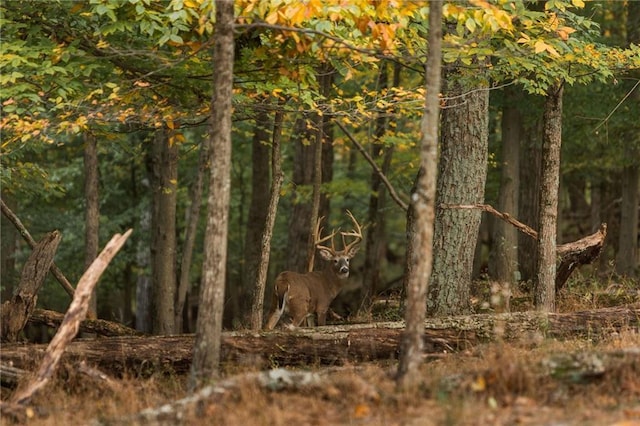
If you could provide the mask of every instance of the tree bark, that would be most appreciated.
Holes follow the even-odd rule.
[[[407,279],[407,292],[405,306],[405,317],[406,325],[400,345],[400,359],[397,376],[397,382],[400,387],[413,388],[418,384],[419,377],[418,370],[422,360],[423,344],[423,327],[426,311],[426,296],[432,269],[436,187],[437,173],[437,146],[439,123],[439,96],[441,84],[442,24],[442,1],[435,0],[430,3],[429,14],[429,28],[428,42],[429,48],[426,66],[426,91],[424,109],[421,125],[421,139],[420,162],[423,173],[418,180],[416,188],[412,195],[412,207],[414,218],[415,233],[410,235],[408,244],[412,246],[410,274]]]
[[[176,230],[177,174],[178,148],[176,144],[170,144],[167,129],[156,129],[154,137],[151,156],[151,168],[153,199],[153,206],[151,224],[152,239],[151,246],[152,294],[152,331],[156,334],[175,334],[175,304],[177,287],[176,264],[177,259]]]
[[[99,222],[100,218],[99,199],[99,176],[98,159],[97,140],[94,134],[85,133],[84,159],[84,188],[86,204],[85,211],[85,251],[84,262],[85,270],[90,266],[98,255],[99,251]],[[91,298],[88,314],[88,318],[97,318],[97,295],[94,293]]]
[[[45,236],[34,248],[23,268],[19,284],[10,300],[4,302],[0,308],[1,329],[0,340],[12,342],[17,340],[19,334],[26,324],[36,305],[39,291],[43,284],[51,265],[62,235],[57,231],[53,231]]]
[[[214,63],[214,91],[211,106],[212,113],[210,127],[212,156],[207,213],[207,222],[204,249],[205,254],[203,265],[199,315],[197,321],[193,360],[189,381],[189,388],[193,390],[212,378],[217,377],[219,373],[220,349],[225,286],[230,194],[232,103],[234,48],[234,4],[232,0],[224,0],[216,3],[216,34],[213,51]]]
[[[563,83],[561,82],[552,86],[548,91],[543,118],[544,125],[543,136],[540,200],[538,243],[537,251],[538,259],[534,292],[534,302],[537,309],[544,311],[551,312],[555,310],[556,247],[557,240],[558,193],[560,174],[560,161],[562,122],[562,105]]]
[[[281,188],[284,180],[284,174],[282,170],[280,146],[282,133],[282,126],[284,113],[280,108],[275,114],[271,150],[271,156],[272,180],[270,196],[264,228],[260,245],[260,261],[258,265],[255,281],[255,288],[253,294],[251,313],[251,329],[258,330],[262,328],[263,318],[263,311],[268,268],[270,255],[271,241],[274,227]]]
[[[428,313],[435,316],[461,314],[469,312],[469,296],[473,261],[481,217],[478,211],[455,211],[437,207],[443,203],[482,203],[484,199],[488,151],[488,91],[485,83],[471,91],[458,81],[459,77],[455,69],[447,71],[443,77],[443,91],[448,96],[452,96],[442,113],[440,158],[438,164],[437,201],[433,252],[434,254],[432,278],[429,286],[427,304]]]
[[[517,106],[519,98],[516,91],[513,87],[507,87],[504,92],[504,101],[502,119],[501,174],[498,204],[498,211],[518,215],[518,206],[520,179],[519,161],[522,130],[522,118]],[[490,270],[495,280],[506,286],[507,294],[511,293],[509,288],[518,281],[517,273],[518,269],[518,236],[517,229],[502,221],[498,221],[493,225],[494,232],[491,258],[493,266]],[[507,297],[505,309],[509,309]]]
[[[257,333],[252,330],[222,333],[221,359],[227,362],[250,364],[261,367],[310,364],[333,365],[368,361],[397,359],[398,346],[406,328],[404,322],[380,323],[304,328],[291,332],[273,332]],[[609,337],[611,333],[639,327],[640,321],[640,304],[568,313],[550,313],[535,311],[497,314],[482,314],[426,319],[421,328],[424,354],[440,354],[469,349],[479,344],[494,341],[502,341],[530,343],[542,338],[565,340],[578,338],[601,339]],[[84,360],[90,365],[112,375],[121,375],[127,372],[150,374],[169,371],[175,374],[187,374],[192,360],[194,335],[174,336],[118,337],[76,340],[69,345],[63,356],[63,361]],[[46,345],[3,344],[2,362],[28,371],[40,360],[46,349]]]
[[[0,240],[0,280],[2,287],[0,295],[0,300],[6,300],[10,299],[19,281],[19,276],[16,270],[16,258],[18,243],[18,234],[11,221],[5,220],[0,220],[0,234],[2,238]],[[1,198],[3,202],[7,204],[7,208],[11,210],[16,210],[17,204],[15,197],[2,188],[2,193]]]

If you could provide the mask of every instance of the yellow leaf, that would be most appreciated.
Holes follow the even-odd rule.
[[[535,53],[540,53],[546,50],[547,50],[548,45],[544,42],[540,40],[539,40],[535,43],[534,48]]]
[[[166,122],[168,128],[172,130],[175,128],[174,122],[170,119],[167,119]]]
[[[354,410],[354,417],[357,418],[361,418],[369,416],[370,412],[370,407],[366,404],[357,404]]]
[[[549,45],[546,46],[546,51],[550,53],[552,56],[559,57],[560,55],[555,49],[553,46]]]
[[[474,19],[467,19],[465,23],[466,28],[472,33],[475,31],[476,27],[476,23]]]
[[[475,392],[481,392],[486,390],[486,381],[484,377],[485,376],[479,375],[471,384],[471,390]]]
[[[585,4],[583,0],[571,0],[572,3],[575,7],[580,8],[584,8],[585,6]]]
[[[278,20],[278,11],[276,10],[272,12],[265,18],[265,20],[266,22],[272,25],[276,23]]]

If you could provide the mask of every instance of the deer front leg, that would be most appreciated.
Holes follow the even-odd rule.
[[[317,312],[318,322],[318,326],[322,326],[326,325],[326,321],[327,311],[325,310],[323,311],[319,311]]]

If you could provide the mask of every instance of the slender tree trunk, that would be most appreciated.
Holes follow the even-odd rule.
[[[16,254],[18,246],[18,233],[14,225],[8,220],[2,216],[0,220],[0,233],[1,237],[0,242],[0,281],[2,284],[2,290],[0,294],[0,301],[4,301],[11,298],[14,290],[18,284],[19,276],[16,270]],[[14,197],[2,188],[2,200],[12,211],[17,212],[17,207],[15,197]]]
[[[379,175],[375,169],[371,171],[371,194],[369,198],[369,211],[367,235],[365,242],[365,251],[363,273],[363,282],[360,312],[366,315],[370,313],[373,300],[380,286],[380,274],[381,260],[384,256],[385,245],[384,236],[384,218],[385,188]],[[386,148],[382,140],[387,128],[387,117],[382,114],[377,118],[373,142],[371,146],[371,157],[375,159],[383,157],[383,163],[381,170],[386,174],[390,165],[392,148]],[[379,72],[377,90],[384,91],[388,86],[388,64],[384,61]]]
[[[187,214],[187,222],[180,266],[180,272],[175,309],[175,329],[178,334],[186,331],[183,324],[184,310],[187,295],[191,286],[190,277],[190,273],[197,230],[199,220],[205,179],[208,175],[208,168],[210,153],[209,140],[206,140],[201,143],[198,162],[198,170],[195,180],[190,189],[190,203]]]
[[[417,372],[422,361],[423,341],[422,336],[426,311],[425,301],[432,267],[432,246],[434,234],[435,201],[436,191],[438,126],[439,122],[439,95],[441,84],[442,1],[435,0],[430,3],[429,30],[428,42],[429,48],[426,67],[426,84],[425,107],[421,124],[421,149],[420,154],[421,168],[424,172],[419,177],[416,187],[416,191],[412,193],[411,208],[415,217],[415,234],[410,235],[408,243],[412,248],[411,268],[407,283],[407,295],[405,315],[406,327],[402,335],[400,346],[400,354],[397,381],[399,387],[415,387],[421,375]]]
[[[307,271],[314,271],[315,261],[315,249],[314,232],[317,221],[320,216],[324,216],[327,221],[328,212],[322,212],[323,197],[325,198],[325,206],[328,210],[328,204],[325,197],[322,196],[321,189],[322,183],[326,182],[323,172],[325,171],[323,165],[325,162],[324,156],[325,152],[324,146],[329,144],[327,131],[331,125],[330,121],[325,119],[324,114],[316,114],[316,130],[313,160],[314,169],[313,176],[313,192],[310,221],[308,230],[307,259]],[[333,69],[327,65],[323,65],[318,71],[319,89],[320,93],[324,99],[328,98],[330,94],[333,77]]]
[[[469,313],[469,296],[475,249],[481,218],[481,212],[442,208],[442,204],[471,204],[483,202],[486,177],[488,150],[488,91],[485,84],[470,91],[468,87],[463,87],[457,80],[456,70],[446,72],[443,78],[445,88],[443,92],[455,98],[448,101],[442,115],[441,146],[437,187],[437,203],[435,225],[433,272],[428,295],[427,308],[430,314],[436,316],[462,314]]]
[[[534,300],[536,308],[542,311],[553,312],[555,308],[556,247],[557,239],[558,194],[560,174],[560,161],[562,122],[562,107],[563,83],[558,83],[549,89],[546,99],[543,119],[544,123],[540,196],[540,203],[538,241],[538,261],[534,292]]]
[[[263,236],[266,230],[266,222],[269,211],[270,199],[274,195],[270,190],[270,183],[269,133],[268,128],[269,120],[266,109],[258,112],[256,119],[254,134],[252,144],[252,187],[245,239],[244,262],[244,276],[243,285],[247,291],[241,293],[248,295],[255,291],[258,272],[263,258]],[[250,308],[248,297],[243,297],[245,303],[241,308],[244,313]],[[254,314],[252,309],[251,316],[253,322]]]
[[[503,109],[502,120],[501,171],[500,189],[498,203],[498,211],[506,212],[514,216],[518,215],[519,177],[519,165],[520,147],[522,132],[522,119],[517,104],[519,98],[516,91],[513,87],[507,87],[504,93],[505,97]],[[518,233],[517,229],[504,221],[495,221],[493,228],[494,232],[491,258],[494,262],[495,280],[504,285],[508,296],[510,286],[517,282],[518,260]],[[508,299],[505,307],[508,309]]]
[[[212,101],[211,138],[212,157],[207,212],[207,222],[205,240],[199,315],[197,321],[194,354],[188,386],[191,390],[201,386],[206,381],[219,375],[219,367],[225,285],[230,194],[233,67],[234,57],[234,4],[232,0],[221,0],[216,3],[216,14],[214,52],[214,92]]]
[[[86,132],[84,135],[84,188],[86,204],[85,213],[85,251],[84,262],[85,270],[90,266],[98,255],[99,251],[99,175],[98,162],[97,141],[95,136]],[[90,320],[97,318],[97,298],[94,290],[90,301],[87,316]]]
[[[264,300],[270,254],[271,242],[281,187],[284,180],[284,173],[282,172],[280,146],[282,132],[283,112],[280,108],[276,113],[274,120],[271,154],[272,182],[269,203],[265,220],[264,229],[260,245],[260,257],[255,280],[255,285],[251,313],[251,329],[256,330],[262,329]]]
[[[175,303],[177,286],[176,275],[176,213],[177,191],[177,172],[178,148],[176,144],[170,144],[167,129],[157,129],[154,135],[151,157],[153,204],[151,224],[152,239],[151,248],[152,292],[152,329],[154,334],[175,334]]]

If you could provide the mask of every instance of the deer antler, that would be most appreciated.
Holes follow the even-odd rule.
[[[357,221],[351,212],[347,209],[347,214],[352,221],[354,225],[354,229],[350,232],[340,232],[342,237],[343,247],[343,252],[347,253],[350,250],[356,245],[360,243],[363,239],[361,225]],[[345,237],[355,237],[355,239],[347,245]]]
[[[337,231],[334,230],[331,234],[325,237],[321,238],[321,234],[323,230],[323,227],[321,227],[321,223],[325,216],[318,218],[315,229],[314,238],[315,248],[323,248],[331,251],[334,256],[336,253],[334,241],[334,236],[336,235]],[[325,241],[331,239],[331,247],[320,245]]]

